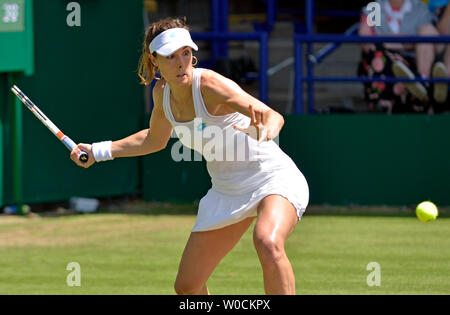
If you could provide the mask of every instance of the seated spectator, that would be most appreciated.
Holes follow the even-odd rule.
[[[435,19],[434,24],[441,35],[450,36],[450,11],[449,0],[429,0],[428,5],[430,12],[434,15]],[[450,53],[449,44],[442,44],[442,53],[440,57],[443,61],[446,67],[447,73],[450,73]],[[448,97],[447,102],[440,107],[435,108],[439,111],[446,111],[450,110],[450,100]]]
[[[410,43],[397,43],[371,44],[362,44],[362,59],[358,71],[359,75],[371,77],[394,77],[413,79],[417,77],[426,78],[447,78],[447,71],[445,65],[435,58],[443,51],[443,45],[436,45],[429,43],[414,44]],[[390,112],[427,112],[432,113],[436,104],[444,103],[447,98],[447,87],[446,83],[431,85],[427,83],[416,82],[410,83],[394,83],[374,82],[365,84],[365,95],[371,110],[384,110]],[[432,23],[433,17],[424,4],[419,0],[377,0],[381,9],[381,25],[371,27],[367,22],[367,17],[370,12],[364,7],[359,28],[359,36],[382,36],[395,35],[409,36],[413,35],[426,36],[435,36],[440,35]]]

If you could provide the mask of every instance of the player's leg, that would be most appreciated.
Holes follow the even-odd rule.
[[[292,267],[285,252],[284,245],[286,240],[293,231],[298,220],[297,214],[294,206],[286,199],[279,195],[269,195],[262,200],[258,207],[258,217],[255,225],[254,234],[254,243],[263,269],[264,283],[266,294],[295,294],[295,279]]]
[[[180,264],[175,284],[175,290],[177,294],[210,294],[205,284],[215,268],[221,260],[236,244],[251,224],[254,218],[248,218],[240,222],[217,230],[201,232],[192,232],[186,245]]]

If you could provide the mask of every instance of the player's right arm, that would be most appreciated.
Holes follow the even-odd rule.
[[[150,120],[149,127],[125,138],[111,142],[111,154],[113,158],[140,156],[145,155],[159,151],[166,147],[172,133],[172,126],[165,116],[163,108],[163,101],[164,81],[160,80],[155,86],[153,90],[153,94],[154,108],[153,108]],[[72,150],[71,159],[79,166],[86,168],[92,165],[95,161],[93,155],[91,144],[82,144],[84,143],[78,145]],[[83,164],[78,161],[78,153],[81,149],[88,153],[89,159],[87,163]]]

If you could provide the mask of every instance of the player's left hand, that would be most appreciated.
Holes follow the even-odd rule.
[[[263,112],[255,112],[252,106],[250,104],[249,108],[251,121],[249,126],[245,128],[240,127],[236,125],[233,125],[234,128],[245,133],[249,136],[256,140],[260,143],[264,141],[269,141],[273,139],[273,130],[272,130],[264,125],[264,117]]]

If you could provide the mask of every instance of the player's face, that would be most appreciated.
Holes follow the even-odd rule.
[[[157,62],[157,64],[162,76],[171,84],[178,85],[189,84],[192,80],[192,72],[193,68],[192,63],[192,49],[186,46],[181,48],[172,54],[166,57],[159,55],[155,58]]]

